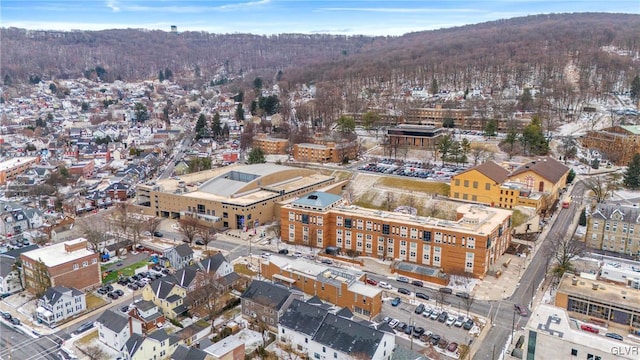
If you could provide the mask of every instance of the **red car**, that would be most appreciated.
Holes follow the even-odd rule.
[[[376,286],[378,285],[378,282],[372,279],[368,279],[367,278],[366,283],[371,285]]]
[[[585,331],[590,332],[596,334],[600,333],[599,332],[599,330],[587,324],[582,324],[581,327],[582,330]]]

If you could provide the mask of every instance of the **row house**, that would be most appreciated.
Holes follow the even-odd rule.
[[[585,238],[586,245],[591,248],[613,252],[637,257],[640,256],[640,208],[629,206],[623,206],[616,204],[597,204],[595,209],[588,220]]]
[[[40,210],[13,202],[0,201],[0,235],[10,238],[18,235],[25,231],[39,228],[44,225],[44,215]]]

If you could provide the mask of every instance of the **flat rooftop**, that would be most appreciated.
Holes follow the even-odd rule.
[[[558,292],[564,293],[582,298],[591,298],[603,303],[614,304],[627,309],[640,312],[640,290],[635,289],[625,286],[603,281],[565,275],[561,280],[558,288]]]
[[[6,171],[10,169],[14,168],[22,164],[35,161],[37,157],[15,157],[17,158],[13,158],[0,162],[0,171]]]
[[[509,210],[474,204],[463,204],[456,209],[458,213],[464,215],[461,219],[456,221],[436,218],[433,217],[411,216],[401,213],[384,211],[360,207],[353,205],[340,205],[333,207],[331,211],[344,214],[342,216],[356,215],[360,217],[381,221],[388,220],[410,225],[423,226],[429,226],[433,228],[440,228],[444,230],[456,229],[483,235],[489,234],[509,216],[513,213]],[[293,205],[287,205],[288,208]]]
[[[95,254],[94,252],[89,250],[85,247],[68,253],[65,249],[65,244],[72,245],[87,241],[83,238],[79,238],[77,239],[55,244],[30,251],[21,254],[33,260],[42,260],[47,266],[51,267],[66,263],[84,257]]]
[[[605,330],[597,334],[581,330],[579,326],[583,323],[569,317],[566,311],[560,308],[546,304],[540,304],[535,308],[530,317],[526,327],[537,332],[560,338],[565,342],[586,346],[603,351],[608,351],[614,347],[618,348],[622,345],[630,346],[629,345],[637,346],[639,345],[623,335],[624,340],[620,341],[605,337]],[[637,359],[637,353],[635,354],[627,354],[631,357],[624,357],[622,358]]]

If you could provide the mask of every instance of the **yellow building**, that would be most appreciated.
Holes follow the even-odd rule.
[[[187,311],[187,307],[185,303],[186,295],[186,289],[178,285],[168,281],[158,279],[144,286],[142,293],[143,299],[152,302],[160,308],[164,316],[169,319],[173,319]]]
[[[493,162],[488,162],[472,168],[452,177],[450,187],[450,198],[486,204],[492,206],[507,208],[511,209],[516,206],[526,206],[534,208],[539,211],[559,198],[560,191],[566,187],[567,177],[570,169],[560,162],[550,157],[546,157],[521,165],[511,172],[497,164]]]
[[[312,170],[265,163],[266,164],[242,165],[224,167],[144,184],[137,185],[137,204],[141,210],[147,214],[168,218],[176,218],[193,217],[215,228],[223,228],[242,229],[246,227],[253,228],[256,223],[261,224],[275,220],[280,215],[276,209],[277,203],[295,197],[301,196],[309,192],[330,186],[335,183],[335,178],[331,176],[321,175]]]
[[[39,162],[39,156],[37,157],[17,157],[13,158],[0,162],[0,185],[4,185],[9,180],[13,179],[27,170],[33,165]]]

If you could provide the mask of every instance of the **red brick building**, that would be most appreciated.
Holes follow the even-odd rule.
[[[26,289],[32,291],[37,286],[35,280],[38,275],[38,262],[42,261],[46,268],[46,275],[50,278],[52,287],[57,286],[61,286],[83,290],[91,289],[101,285],[101,275],[100,270],[99,255],[87,249],[87,241],[83,237],[73,240],[44,247],[23,253],[21,255],[25,280]]]

